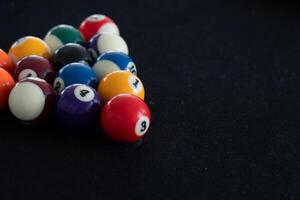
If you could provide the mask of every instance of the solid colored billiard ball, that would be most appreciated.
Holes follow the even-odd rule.
[[[92,39],[91,38],[88,45],[88,49],[91,53],[94,58],[96,58],[100,55],[104,53],[111,52],[122,52],[126,54],[128,54],[128,47],[126,43],[122,37],[121,36],[104,33],[100,34],[95,35]]]
[[[16,63],[23,58],[30,55],[38,55],[43,57],[47,59],[49,59],[51,54],[48,46],[44,41],[37,37],[30,36],[26,36],[17,40],[10,48],[8,54],[14,63]]]
[[[115,71],[111,73],[110,73],[103,78],[100,82],[98,87],[98,91],[102,100],[107,101],[111,99],[113,97],[119,94],[132,94],[137,96],[143,100],[145,95],[144,87],[141,80],[136,76],[130,72],[126,71]]]
[[[99,81],[96,74],[92,68],[84,64],[80,63],[71,63],[60,69],[54,81],[53,85],[54,89],[58,92],[62,91],[64,88],[70,85],[78,83],[88,85],[94,88],[96,88],[98,84]]]
[[[49,30],[44,39],[44,40],[48,45],[52,53],[53,53],[59,48],[65,44],[70,43],[77,43],[83,45],[84,45],[85,41],[85,40],[82,35],[81,32],[72,26],[63,24],[55,26],[53,28]]]
[[[53,108],[55,98],[56,94],[51,85],[44,80],[39,78],[33,77],[29,77],[18,82],[15,86],[11,91],[8,102],[9,104],[9,108],[11,112],[16,118],[25,123],[40,123],[45,121],[50,115]]]
[[[55,70],[52,64],[46,59],[40,56],[33,55],[25,57],[17,63],[14,73],[14,77],[16,81],[19,81],[25,78],[30,77],[37,77],[46,80],[47,82],[52,84],[55,74]]]
[[[95,14],[88,17],[80,24],[79,29],[80,31],[84,36],[87,41],[91,39],[92,37],[98,33],[108,33],[112,34],[119,35],[119,30],[117,26],[113,21],[112,19],[104,15],[99,14]]]
[[[81,128],[86,127],[96,120],[99,115],[101,103],[100,98],[97,92],[92,88],[86,85],[82,84],[74,84],[65,88],[60,94],[57,100],[55,108],[55,115],[58,121],[63,125],[67,127],[76,128]]]
[[[54,53],[53,58],[53,62],[56,68],[59,69],[68,64],[75,62],[79,62],[84,63],[88,65],[92,64],[93,60],[90,54],[87,49],[86,49],[82,46],[78,44],[69,43],[61,47]]]
[[[140,140],[148,130],[150,123],[151,115],[148,106],[139,98],[133,95],[123,94],[111,98],[112,99],[105,104],[102,110],[101,115],[100,121],[103,129],[106,135],[113,140],[119,142],[128,143],[132,142],[136,142]]]
[[[11,60],[7,53],[1,49],[0,50],[0,68],[2,68],[9,72],[10,73],[12,73],[14,68],[14,65]]]
[[[4,69],[2,68],[0,68],[0,111],[7,107],[8,99],[9,94],[13,87],[14,87],[15,83],[12,76]]]
[[[101,55],[93,66],[93,68],[97,74],[97,75],[99,79],[100,80],[109,73],[114,72],[112,71],[122,70],[129,71],[134,74],[137,75],[137,71],[136,66],[132,60],[129,56],[121,52],[109,52]]]

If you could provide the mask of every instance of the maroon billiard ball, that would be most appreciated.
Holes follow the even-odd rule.
[[[14,77],[15,81],[19,81],[25,78],[30,77],[37,77],[45,80],[49,83],[52,83],[55,75],[55,70],[51,62],[40,56],[32,55],[24,58],[17,63],[14,73]]]
[[[118,142],[127,143],[136,142],[140,140],[144,135],[147,131],[150,125],[150,118],[151,118],[149,109],[145,102],[138,97],[133,95],[127,94],[121,94],[114,97],[109,101],[105,104],[102,110],[100,119],[102,127],[106,135],[113,140]]]
[[[50,84],[44,80],[39,78],[34,77],[30,77],[19,81],[11,91],[8,101],[10,111],[16,118],[25,123],[32,124],[43,122],[49,117],[52,112],[55,99],[56,93]]]

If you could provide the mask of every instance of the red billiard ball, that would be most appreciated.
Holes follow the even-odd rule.
[[[45,80],[49,83],[52,83],[55,75],[55,70],[51,62],[40,56],[32,55],[24,58],[17,63],[14,73],[14,77],[16,81],[19,81],[25,78],[30,77],[37,77]]]
[[[79,31],[83,34],[86,40],[89,41],[92,37],[98,33],[107,33],[117,35],[119,35],[119,30],[117,26],[113,21],[112,19],[104,15],[99,14],[95,14],[88,17],[81,23],[79,27]]]
[[[148,106],[140,98],[133,95],[125,94],[121,94],[114,97],[109,101],[105,104],[102,110],[100,119],[102,127],[106,135],[113,140],[119,142],[127,143],[136,142],[140,140],[144,135],[147,131],[150,125],[150,121],[151,115]]]
[[[18,82],[12,90],[9,96],[8,102],[10,111],[16,118],[25,123],[31,124],[32,123],[38,123],[46,121],[50,114],[53,109],[54,99],[55,101],[56,94],[51,85],[44,80],[39,78],[33,77],[29,77]]]

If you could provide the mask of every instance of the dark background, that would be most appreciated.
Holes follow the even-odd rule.
[[[300,129],[299,125],[300,115],[300,21],[299,3],[291,1],[204,1],[196,0],[136,1],[95,0],[91,1],[0,1],[0,48],[7,50],[16,39],[26,35],[43,37],[52,26],[63,23],[77,26],[85,17],[95,13],[102,13],[112,17],[118,25],[122,35],[128,43],[131,55],[138,66],[139,74],[146,88],[146,100],[152,111],[152,125],[142,145],[121,145],[110,142],[96,126],[83,132],[66,130],[51,122],[49,126],[37,127],[29,127],[18,124],[8,112],[0,113],[1,134],[0,139],[0,199],[132,199],[300,199]]]

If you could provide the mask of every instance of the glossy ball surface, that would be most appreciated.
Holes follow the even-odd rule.
[[[81,32],[72,26],[63,24],[55,26],[49,30],[44,39],[44,40],[48,45],[52,53],[53,53],[59,48],[65,44],[70,43],[77,43],[83,45],[85,44],[85,40],[82,35]]]
[[[128,143],[132,142],[136,142],[141,139],[148,130],[150,123],[151,115],[148,106],[139,98],[135,96],[125,94],[116,96],[106,103],[103,108],[101,114],[101,124],[106,135],[113,140],[119,142]]]
[[[10,48],[8,54],[14,63],[16,63],[23,58],[30,55],[36,55],[41,56],[47,59],[49,59],[51,55],[50,50],[48,46],[44,41],[37,37],[30,36],[26,36],[17,40]]]
[[[10,92],[15,85],[15,83],[12,76],[5,70],[1,68],[0,69],[0,111],[7,107],[8,101],[8,99]]]
[[[12,73],[14,69],[14,65],[7,53],[1,49],[0,50],[0,68],[2,68],[9,72],[10,73]]]
[[[71,63],[60,69],[54,81],[53,85],[54,89],[58,92],[62,91],[65,88],[70,85],[78,83],[79,84],[85,84],[95,88],[97,87],[99,81],[96,74],[92,68],[87,65],[80,63]]]
[[[127,71],[117,71],[110,73],[103,78],[100,82],[98,87],[98,91],[102,100],[104,101],[108,101],[113,97],[120,94],[130,94],[135,95],[144,100],[145,93],[144,88],[142,82],[138,77],[131,73]]]
[[[80,84],[74,84],[65,88],[60,94],[57,100],[55,110],[55,114],[58,121],[63,125],[67,127],[76,128],[81,128],[86,127],[92,124],[99,115],[101,103],[100,98],[97,92],[92,88],[86,85]]]
[[[9,102],[9,108],[12,114],[18,119],[23,122],[28,123],[35,123],[44,122],[50,115],[52,113],[54,100],[55,100],[56,94],[51,85],[44,80],[38,78],[30,77],[19,81],[11,91],[8,102]]]
[[[128,71],[136,75],[137,75],[137,69],[135,64],[131,58],[127,55],[121,52],[109,52],[101,55],[97,60],[93,66],[93,68],[97,74],[97,75],[99,79],[100,80],[108,74],[114,71],[123,70]]]
[[[111,52],[121,52],[127,54],[129,53],[128,47],[125,41],[121,36],[103,33],[104,34],[98,34],[96,35],[90,40],[88,45],[88,49],[91,53],[94,58],[96,58],[100,55],[104,53]]]
[[[58,69],[59,69],[68,64],[75,62],[80,62],[85,64],[90,65],[93,63],[93,60],[90,54],[87,49],[86,49],[82,46],[78,44],[69,43],[61,47],[55,52],[53,56],[53,60],[54,66]]]
[[[32,55],[33,56],[29,56],[25,57],[17,63],[15,70],[13,74],[16,81],[19,81],[28,77],[37,77],[46,80],[47,82],[52,84],[55,74],[55,70],[51,62],[44,58],[40,56]]]
[[[99,14],[95,14],[88,17],[80,24],[79,29],[80,31],[84,36],[87,41],[91,39],[92,37],[98,33],[108,33],[112,34],[119,35],[119,30],[117,26],[113,21],[112,19],[104,15]]]

